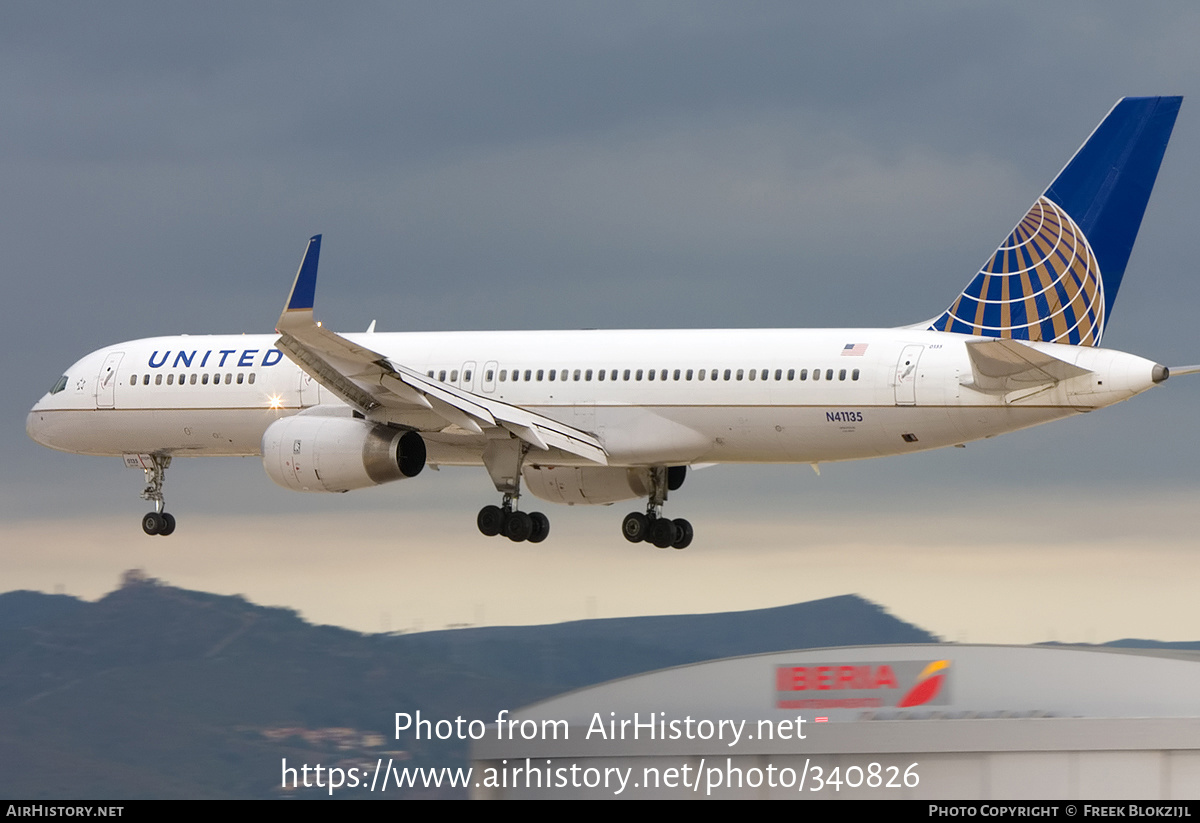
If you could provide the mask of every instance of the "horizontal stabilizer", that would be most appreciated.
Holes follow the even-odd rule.
[[[966,342],[966,346],[972,364],[973,380],[972,388],[986,393],[1004,393],[1041,386],[1048,386],[1063,380],[1087,374],[1087,370],[1018,341],[1002,338]]]

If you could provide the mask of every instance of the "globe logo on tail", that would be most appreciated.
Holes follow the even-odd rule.
[[[1084,233],[1068,214],[1046,196],[1041,197],[946,312],[933,322],[930,329],[971,335],[1094,346],[1099,345],[1104,325],[1105,305],[1103,283],[1097,259]]]

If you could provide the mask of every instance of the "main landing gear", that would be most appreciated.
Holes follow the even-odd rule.
[[[662,516],[651,508],[646,513],[632,512],[624,518],[622,525],[622,533],[627,540],[634,543],[647,541],[659,548],[672,548],[681,550],[687,548],[693,540],[694,534],[693,528],[689,521],[681,518],[673,520]]]
[[[502,534],[513,542],[523,542],[540,543],[548,536],[550,526],[548,517],[540,512],[528,513],[514,510],[513,505],[516,499],[515,495],[505,494],[502,506],[489,505],[482,508],[477,517],[477,525],[481,533],[487,536],[494,536]]]
[[[155,510],[146,514],[142,519],[142,528],[147,535],[169,536],[176,528],[175,518],[164,510],[163,488],[166,470],[172,461],[170,456],[151,455],[148,460],[143,457],[140,464],[145,473],[147,484],[141,495],[143,499],[154,502]]]
[[[489,505],[482,508],[477,517],[477,525],[481,533],[487,536],[503,535],[514,542],[525,542],[540,543],[548,536],[550,526],[548,518],[540,512],[525,513],[514,509],[520,494],[521,467],[529,446],[513,437],[490,439],[483,452],[483,460],[497,490],[503,494],[502,506]]]
[[[649,542],[659,548],[686,549],[691,543],[694,536],[693,528],[689,521],[681,518],[673,520],[662,516],[661,510],[669,491],[677,490],[682,484],[686,473],[686,466],[658,467],[651,471],[651,491],[645,513],[633,512],[625,517],[622,524],[622,534],[631,543]]]

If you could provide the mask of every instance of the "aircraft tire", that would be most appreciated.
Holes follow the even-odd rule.
[[[622,533],[627,540],[632,543],[637,543],[642,542],[646,539],[650,526],[650,521],[646,514],[639,512],[633,512],[625,517],[622,524]]]
[[[477,515],[477,526],[480,532],[486,536],[495,536],[501,533],[503,529],[505,520],[503,511],[499,506],[489,505],[482,508]]]
[[[681,550],[687,548],[691,543],[694,536],[694,531],[692,526],[688,520],[680,518],[673,521],[676,537],[672,545],[673,549]]]
[[[505,536],[514,542],[522,542],[530,538],[533,528],[532,518],[526,512],[512,512],[505,521],[504,530]]]
[[[548,517],[540,512],[533,512],[529,514],[532,524],[532,529],[528,539],[530,543],[539,543],[546,539],[549,533],[550,525]]]
[[[168,536],[174,532],[176,525],[176,521],[172,514],[164,512],[159,515],[163,524],[158,533],[161,536]]]
[[[165,526],[165,522],[161,515],[157,512],[149,512],[142,518],[142,527],[144,532],[148,535],[155,535],[160,533]]]
[[[676,540],[676,530],[674,524],[670,519],[664,518],[658,518],[651,524],[648,537],[649,541],[657,547],[661,549],[670,548]]]

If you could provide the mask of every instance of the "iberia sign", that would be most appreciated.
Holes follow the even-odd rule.
[[[950,704],[948,682],[950,660],[929,661],[898,661],[863,663],[836,663],[801,666],[776,666],[776,707],[782,709],[901,708]]]

